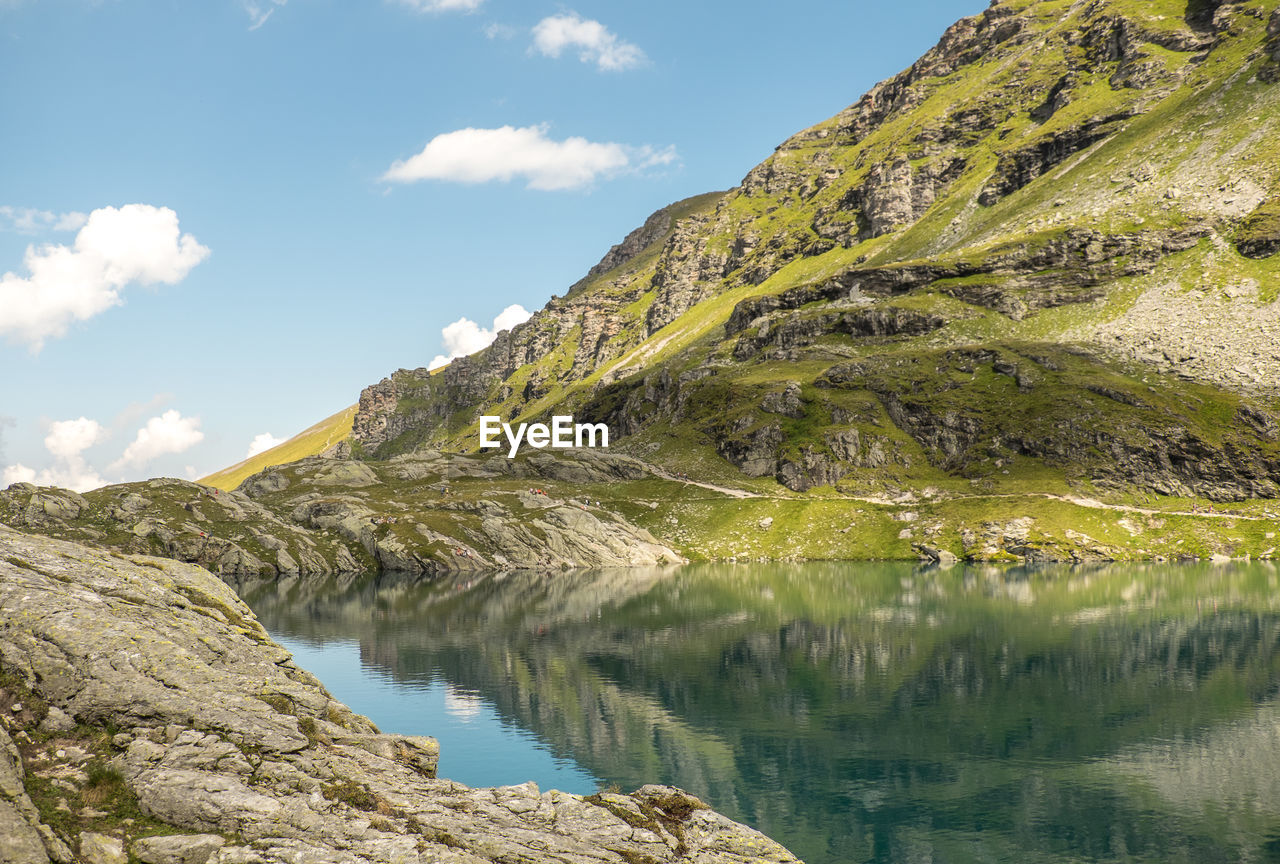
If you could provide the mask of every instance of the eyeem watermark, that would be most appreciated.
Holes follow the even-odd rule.
[[[553,416],[550,426],[542,423],[522,423],[513,430],[511,424],[502,422],[501,417],[486,415],[480,418],[480,448],[494,448],[503,446],[498,436],[503,433],[509,445],[508,458],[514,458],[522,442],[539,449],[549,446],[558,449],[587,447],[592,448],[609,446],[609,431],[606,423],[575,423],[571,416],[559,415]]]

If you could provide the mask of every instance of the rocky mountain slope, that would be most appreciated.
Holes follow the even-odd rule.
[[[1012,0],[957,23],[914,66],[875,87],[847,110],[787,140],[732,191],[693,199],[659,212],[569,291],[485,350],[436,372],[404,369],[362,392],[353,428],[353,455],[381,460],[423,446],[474,450],[478,415],[541,420],[554,413],[610,423],[622,449],[673,471],[693,471],[761,493],[988,498],[993,518],[1011,515],[999,500],[1032,492],[1094,497],[1117,504],[1178,499],[1193,513],[1202,503],[1273,499],[1280,490],[1280,341],[1280,148],[1280,12],[1273,1]]]
[[[797,861],[775,842],[716,813],[699,800],[670,787],[647,786],[629,795],[603,793],[585,798],[536,788],[535,784],[476,790],[434,776],[439,748],[431,738],[385,734],[330,696],[316,679],[295,665],[229,588],[201,568],[155,558],[122,556],[0,528],[0,859],[9,864],[126,864],[367,864],[397,862],[684,862],[725,864]]]

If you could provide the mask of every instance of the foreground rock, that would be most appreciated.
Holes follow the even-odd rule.
[[[630,795],[606,794],[585,798],[523,785],[478,790],[435,778],[437,751],[434,739],[384,734],[330,696],[316,679],[296,666],[228,587],[200,568],[167,560],[122,556],[0,528],[0,859],[16,864],[84,861],[203,862],[215,864],[303,864],[307,862],[706,862],[791,862],[797,860],[769,839],[710,810],[700,801],[669,787],[647,786]]]

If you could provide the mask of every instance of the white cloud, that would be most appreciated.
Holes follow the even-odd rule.
[[[485,0],[398,0],[401,4],[419,12],[448,12],[452,11],[469,12],[477,10]]]
[[[529,189],[556,190],[587,187],[599,176],[611,176],[671,162],[676,158],[674,148],[657,151],[650,147],[630,147],[615,143],[596,143],[577,136],[557,142],[547,137],[547,126],[516,127],[506,126],[495,129],[467,128],[435,136],[420,153],[405,160],[395,162],[381,178],[386,181],[409,182],[424,180],[441,180],[465,183],[479,183],[497,180],[506,182],[516,177],[525,177]]]
[[[177,284],[210,253],[190,234],[180,234],[177,214],[170,209],[132,203],[119,208],[107,207],[94,210],[86,219],[72,246],[50,244],[28,247],[23,261],[30,275],[22,277],[8,271],[0,277],[0,334],[39,351],[47,339],[63,336],[71,322],[87,320],[120,303],[120,292],[129,282]]]
[[[491,329],[482,328],[476,323],[464,317],[442,328],[442,342],[448,354],[435,356],[427,368],[435,369],[448,364],[451,360],[477,352],[492,343],[500,331],[507,330],[531,318],[531,313],[518,304],[514,304],[505,308],[494,320]]]
[[[0,230],[10,231],[21,234],[36,234],[48,231],[76,231],[86,223],[89,217],[85,214],[75,211],[60,214],[49,211],[0,205]]]
[[[135,440],[126,448],[121,457],[109,466],[109,470],[117,471],[126,465],[140,468],[149,461],[161,455],[181,453],[203,440],[204,435],[199,428],[201,421],[198,417],[182,417],[176,409],[170,409],[159,416],[150,418],[144,427],[138,430]]]
[[[16,483],[35,483],[37,479],[37,474],[35,470],[21,464],[15,464],[4,467],[2,479],[4,487]]]
[[[517,30],[514,27],[496,22],[491,22],[482,29],[484,34],[489,40],[501,39],[505,40],[514,38],[517,34]]]
[[[508,330],[528,320],[532,313],[519,304],[514,304],[507,307],[494,318],[493,327],[495,334],[503,330]]]
[[[543,18],[533,28],[533,48],[545,56],[559,58],[566,49],[577,50],[579,58],[583,63],[595,63],[600,70],[619,71],[641,65],[646,59],[644,52],[636,45],[621,39],[596,20],[585,19],[573,12]]]
[[[285,439],[281,439],[275,438],[270,432],[264,432],[255,436],[250,444],[245,458],[250,458],[258,454],[284,443]]]
[[[3,481],[6,486],[18,482],[34,483],[44,486],[57,486],[83,492],[105,485],[106,481],[92,468],[88,466],[82,454],[84,450],[101,441],[107,436],[106,430],[98,423],[82,416],[78,419],[52,422],[44,441],[45,447],[54,458],[54,466],[38,472],[22,464],[8,465],[3,472]]]
[[[83,416],[75,420],[57,421],[51,424],[44,442],[47,450],[56,457],[67,459],[77,456],[89,447],[106,437],[105,430],[97,421],[88,419]]]

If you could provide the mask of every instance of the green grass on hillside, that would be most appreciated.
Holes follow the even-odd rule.
[[[301,432],[279,445],[222,470],[201,478],[200,483],[227,491],[233,490],[248,477],[272,465],[284,464],[320,454],[325,450],[350,437],[357,406],[352,405]]]

